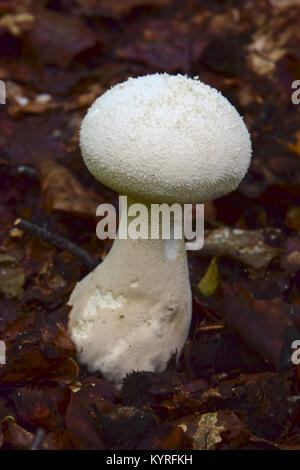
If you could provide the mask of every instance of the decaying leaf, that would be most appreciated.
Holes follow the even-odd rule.
[[[285,223],[288,227],[300,232],[300,206],[293,206],[288,209],[285,220]]]
[[[151,449],[160,450],[182,450],[191,449],[192,445],[192,441],[183,430],[180,426],[172,423],[163,423],[156,429],[145,438],[140,444],[137,449],[140,450],[147,450]]]
[[[50,110],[55,109],[56,105],[55,105],[51,96],[47,93],[36,94],[30,91],[26,90],[19,85],[9,80],[6,85],[8,110],[9,114],[13,117],[19,118],[25,114],[41,114]]]
[[[34,15],[28,12],[21,12],[23,13],[18,13],[14,15],[10,14],[5,15],[0,18],[0,27],[7,31],[14,36],[18,37],[27,32],[32,28],[34,21]]]
[[[79,372],[78,364],[70,357],[52,358],[47,358],[39,352],[33,349],[22,357],[13,357],[0,372],[0,379],[3,383],[22,382],[28,382],[37,381],[42,382],[46,380],[53,382],[73,383],[78,376]]]
[[[67,15],[53,10],[45,9],[41,9],[36,15],[34,25],[30,32],[28,37],[29,41],[29,46],[35,53],[39,61],[46,64],[54,64],[63,68],[67,68],[75,55],[86,49],[92,47],[96,41],[96,36],[81,19],[76,17]]]
[[[53,430],[62,425],[63,421],[63,417],[62,415],[66,410],[71,393],[69,389],[60,387],[55,388],[51,387],[37,387],[28,386],[24,387],[18,387],[12,394],[12,398],[14,402],[17,413],[21,423],[26,426],[32,427],[36,429],[40,427],[48,431]]]
[[[276,63],[284,56],[288,49],[288,45],[291,40],[295,41],[299,40],[299,29],[295,22],[291,22],[292,17],[297,14],[296,5],[292,8],[286,8],[284,15],[282,11],[274,9],[271,13],[271,18],[269,18],[255,32],[252,38],[252,43],[247,46],[247,61],[250,69],[259,75],[272,75],[276,68]]]
[[[244,443],[251,434],[246,425],[240,421],[234,413],[229,411],[221,411],[219,412],[211,412],[200,415],[192,415],[187,417],[178,424],[189,436],[193,441],[193,448],[196,450],[211,450],[219,448],[223,444],[228,444],[232,448],[238,448],[237,442],[240,441],[239,446]]]
[[[294,142],[288,145],[289,150],[290,150],[296,154],[296,155],[300,157],[300,131],[297,131],[295,135],[294,136]]]
[[[1,296],[0,299],[0,333],[4,332],[8,327],[8,326],[14,322],[22,315],[22,311],[19,300],[16,298],[11,298],[9,299],[5,297]]]
[[[117,18],[119,18],[134,8],[145,6],[166,6],[170,5],[171,0],[114,0],[113,2],[109,0],[75,0],[87,11],[95,11],[95,9],[99,12]]]
[[[285,268],[288,273],[293,273],[299,270],[300,268],[300,238],[296,237],[291,237],[286,240],[284,247],[284,253],[282,259],[282,266]]]
[[[90,217],[94,218],[96,214],[97,203],[92,199],[87,191],[83,187],[79,181],[64,167],[54,161],[44,160],[37,164],[40,173],[44,206],[46,211],[49,213],[53,211],[62,211],[85,217]]]
[[[229,325],[243,340],[250,349],[255,352],[265,361],[269,363],[277,370],[287,366],[290,362],[292,351],[291,345],[293,341],[298,339],[299,335],[298,328],[300,316],[300,307],[282,302],[282,299],[275,299],[270,301],[258,300],[254,299],[253,295],[246,291],[232,285],[227,288],[230,294],[225,296],[220,305],[220,309],[224,314]]]
[[[276,229],[252,230],[233,229],[228,227],[223,227],[205,233],[204,247],[200,250],[191,253],[199,256],[208,257],[214,256],[221,257],[223,256],[228,257],[246,266],[257,270],[267,267],[271,260],[277,257],[281,254],[281,249],[270,245],[266,240],[267,237],[276,240],[280,234],[280,230]]]
[[[83,407],[80,401],[73,392],[70,399],[71,400],[66,413],[66,423],[73,446],[77,449],[101,450],[106,449],[99,429],[97,429],[97,424],[92,417]]]
[[[25,275],[23,269],[20,267],[15,259],[9,255],[1,254],[0,257],[0,291],[3,293],[8,294],[14,297],[20,298],[23,294],[23,287],[25,280]]]
[[[164,30],[164,25],[162,23],[162,31],[164,31],[168,28],[170,29],[169,38],[160,37],[147,40],[144,39],[140,42],[133,45],[121,47],[117,52],[118,58],[122,60],[130,60],[144,63],[158,71],[165,71],[169,73],[173,73],[177,70],[181,70],[185,68],[186,60],[186,51],[188,46],[188,42],[184,35],[179,36],[170,25],[166,24]],[[200,40],[198,43],[193,45],[193,56],[192,60],[195,61],[200,58],[206,46],[206,42]]]
[[[273,0],[254,2],[143,0],[0,0],[0,78],[6,86],[6,105],[0,107],[0,336],[6,346],[6,364],[0,364],[0,449],[29,449],[42,428],[43,438],[37,449],[151,449],[155,450],[224,449],[300,449],[300,365],[294,366],[290,358],[295,352],[291,344],[300,337],[300,161],[299,106],[295,105],[300,74],[299,35],[299,0]],[[236,191],[205,204],[206,239],[202,251],[189,253],[190,278],[194,295],[192,324],[181,362],[171,361],[166,372],[134,371],[126,376],[120,391],[98,373],[92,373],[75,361],[76,351],[68,332],[69,308],[66,304],[75,283],[87,273],[77,250],[54,248],[42,237],[44,222],[53,235],[61,234],[94,258],[99,249],[94,233],[96,201],[115,203],[116,194],[95,181],[88,188],[82,182],[91,180],[80,155],[78,130],[86,109],[111,86],[132,77],[157,72],[198,76],[200,80],[221,91],[244,117],[253,145],[253,159],[247,175]],[[36,229],[34,237],[20,228],[11,229],[16,218],[27,219]],[[108,241],[100,250],[106,255],[111,245]]]
[[[7,428],[4,434],[4,440],[8,443],[19,449],[28,449],[32,442],[33,442],[34,436],[33,434],[22,427],[17,423],[12,421],[8,421]]]
[[[213,294],[217,289],[219,284],[219,274],[218,269],[217,258],[213,258],[205,274],[198,284],[198,287],[201,294],[205,296],[209,296]]]

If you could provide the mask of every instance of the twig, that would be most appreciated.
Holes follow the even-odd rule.
[[[34,439],[30,447],[29,446],[29,450],[40,450],[42,444],[45,438],[45,432],[43,429],[39,428],[36,432],[34,438]]]
[[[85,250],[79,247],[62,236],[55,233],[49,231],[43,227],[40,227],[34,224],[23,219],[17,219],[14,224],[16,226],[25,232],[47,242],[53,246],[59,249],[66,251],[70,253],[78,259],[84,264],[91,270],[95,268],[99,263]]]
[[[220,324],[215,324],[211,325],[208,325],[200,327],[197,331],[198,332],[212,332],[222,330],[226,327],[225,326]]]

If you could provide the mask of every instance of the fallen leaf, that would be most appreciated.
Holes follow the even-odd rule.
[[[20,303],[17,299],[13,298],[11,299],[5,298],[1,296],[0,299],[0,332],[2,332],[7,329],[8,325],[12,324],[12,323],[16,320],[23,314],[22,309]]]
[[[55,64],[62,68],[67,68],[75,55],[95,45],[96,41],[96,36],[80,18],[52,10],[46,9],[41,9],[36,15],[34,25],[28,36],[29,45],[32,51],[34,51],[39,61],[45,64]]]
[[[216,412],[211,412],[200,415],[192,415],[185,418],[177,424],[193,441],[193,450],[210,450],[217,449],[223,444],[228,444],[230,447],[235,449],[240,447],[246,442],[247,442],[251,434],[246,425],[240,421],[238,417],[231,411],[220,411]]]
[[[223,256],[228,257],[242,264],[257,270],[267,267],[271,260],[281,255],[281,249],[268,243],[268,238],[272,241],[278,239],[281,233],[279,229],[271,228],[260,230],[250,230],[234,229],[227,227],[223,227],[214,230],[205,232],[205,239],[203,248],[198,251],[193,251],[191,255],[206,257],[217,256],[218,258]]]
[[[299,1],[297,0],[270,0],[271,5],[279,9],[283,9],[293,7],[299,6]]]
[[[80,388],[76,394],[80,400],[83,407],[87,410],[91,409],[91,406],[96,405],[101,413],[111,413],[115,410],[116,406],[119,401],[118,396],[118,392],[114,386],[105,379],[100,378],[95,375],[88,378],[82,384]]]
[[[158,428],[147,436],[139,445],[137,450],[184,450],[191,449],[192,443],[191,439],[187,436],[181,427],[170,423],[162,423]]]
[[[0,22],[0,27],[7,31],[14,36],[18,37],[31,30],[33,26],[34,21],[34,17],[31,13],[27,12],[21,12],[23,13],[18,13],[14,15],[12,14],[7,14],[1,17]]]
[[[219,274],[218,269],[217,258],[213,258],[211,261],[205,274],[202,278],[198,284],[198,287],[201,294],[205,296],[209,296],[213,294],[217,290],[219,283]]]
[[[299,132],[298,130],[294,136],[294,143],[288,144],[288,146],[289,150],[290,150],[298,156],[300,157],[300,129]]]
[[[108,15],[116,18],[120,18],[134,8],[145,6],[151,6],[164,7],[170,5],[171,0],[113,0],[115,1],[107,0],[76,0],[78,4],[82,6],[85,11],[91,12],[98,11],[99,14],[102,10],[102,14]]]
[[[255,440],[256,436],[266,439],[277,439],[285,432],[289,429],[291,424],[295,419],[298,412],[298,405],[290,399],[291,392],[295,386],[293,377],[294,371],[288,369],[275,373],[267,372],[253,373],[249,374],[243,373],[237,377],[230,380],[226,379],[220,382],[215,388],[207,390],[202,396],[202,401],[206,400],[206,409],[214,408],[234,411],[239,410],[239,416],[253,435],[249,438]],[[242,442],[234,440],[236,448],[247,446],[249,443],[242,444]]]
[[[49,213],[53,211],[61,211],[71,213],[78,216],[85,217],[96,217],[97,203],[90,197],[88,193],[77,179],[69,170],[54,161],[48,160],[43,160],[36,165],[40,173],[41,183],[45,210]]]
[[[79,368],[76,362],[70,357],[48,358],[34,349],[28,351],[23,357],[12,357],[0,372],[0,380],[7,383],[18,382],[46,381],[66,383],[72,383],[78,376],[79,372]]]
[[[28,449],[33,441],[34,435],[30,432],[25,429],[15,422],[10,421],[7,425],[7,428],[4,433],[4,441],[12,445],[17,448],[22,449]]]
[[[69,403],[71,391],[67,388],[59,387],[35,387],[30,384],[29,386],[19,387],[12,393],[12,397],[19,420],[24,425],[36,428],[41,427],[47,431],[53,430],[63,425],[63,415]]]
[[[65,415],[66,424],[70,435],[71,440],[75,449],[84,450],[104,450],[105,446],[99,429],[97,429],[97,425],[90,414],[84,409],[80,401],[73,392],[71,395],[71,400]]]
[[[294,273],[300,269],[300,238],[296,237],[289,237],[286,241],[284,245],[284,252],[281,263],[283,268],[285,269],[287,273]]]
[[[300,231],[300,206],[293,206],[288,209],[285,220],[285,224],[288,225],[286,226],[297,231]]]
[[[48,111],[56,108],[51,96],[47,93],[40,94],[36,94],[31,91],[27,91],[26,89],[15,83],[11,81],[7,81],[6,85],[7,95],[7,107],[9,115],[15,118],[19,118],[26,114],[41,114]]]
[[[295,41],[299,40],[299,29],[297,23],[293,19],[297,13],[295,7],[290,9],[286,9],[284,14],[275,9],[272,8],[270,17],[255,31],[252,37],[252,42],[246,47],[247,57],[247,62],[250,69],[259,75],[267,75],[272,76],[276,68],[276,64],[286,53],[291,40]]]
[[[142,33],[142,37],[133,43],[122,45],[116,52],[119,59],[128,61],[133,61],[146,64],[153,69],[164,72],[173,73],[186,70],[187,62],[194,63],[200,59],[207,44],[207,40],[200,38],[191,39],[186,33],[186,29],[181,23],[168,18],[163,18],[149,25],[147,30]]]
[[[17,262],[14,258],[10,256],[5,254],[0,254],[0,291],[3,293],[8,294],[14,297],[21,298],[23,294],[23,286],[25,282],[25,275],[23,269],[19,266]]]
[[[253,295],[243,289],[239,289],[236,284],[224,285],[225,293],[225,297],[220,303],[219,307],[221,312],[223,312],[229,326],[242,338],[245,343],[252,351],[256,353],[266,362],[270,363],[272,367],[278,370],[289,365],[291,357],[293,351],[291,347],[293,341],[299,338],[298,326],[300,317],[300,307],[282,302],[281,298],[268,301],[254,299]]]

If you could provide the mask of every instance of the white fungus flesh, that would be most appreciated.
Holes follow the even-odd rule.
[[[83,158],[90,172],[100,181],[123,195],[130,196],[130,204],[143,201],[150,210],[150,203],[202,203],[229,193],[237,187],[247,171],[251,156],[251,144],[249,134],[242,119],[234,107],[217,91],[199,81],[180,75],[155,74],[128,80],[113,87],[95,101],[84,118],[80,134],[80,142]],[[162,372],[173,355],[180,356],[188,334],[191,317],[191,292],[184,240],[124,240],[117,238],[103,263],[76,285],[68,304],[73,305],[70,315],[69,330],[77,348],[79,360],[88,366],[91,371],[100,371],[119,387],[126,374],[133,370],[142,370]]]

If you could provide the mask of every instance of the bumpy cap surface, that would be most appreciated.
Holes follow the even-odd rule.
[[[127,195],[139,201],[175,203],[199,203],[217,198],[234,190],[243,178],[248,168],[251,157],[251,143],[249,134],[243,120],[235,109],[221,93],[197,80],[180,75],[156,74],[130,79],[113,87],[97,99],[90,108],[82,123],[80,141],[83,158],[90,172],[100,181],[123,195]]]

